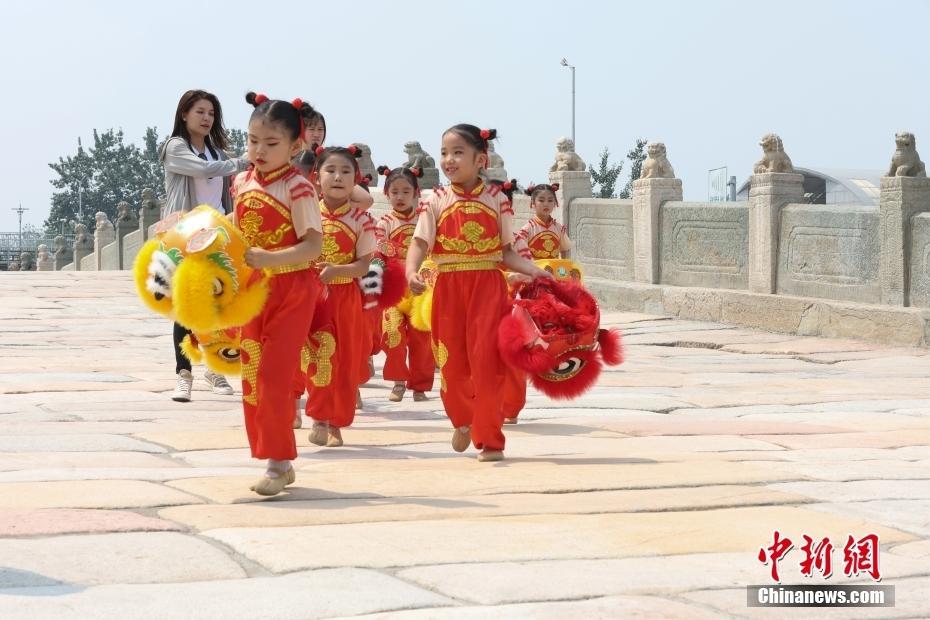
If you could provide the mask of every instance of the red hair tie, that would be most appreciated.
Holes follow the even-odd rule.
[[[384,176],[388,176],[392,173],[392,169],[386,166],[383,166],[381,170],[381,174]]]
[[[490,130],[486,129],[481,129],[480,132],[480,137],[485,140],[488,140],[490,136]]]
[[[414,167],[409,169],[412,174],[416,177],[418,178],[421,176],[422,172],[419,168]]]
[[[255,97],[255,101],[256,105],[260,105],[269,99],[268,98],[267,96],[263,94],[257,94]]]
[[[299,98],[295,98],[292,102],[292,104],[295,109],[300,110],[303,105],[304,102]]]
[[[554,183],[550,186],[553,192],[559,191],[558,190],[561,184],[556,183]]]
[[[315,155],[319,157],[324,152],[325,148],[322,146],[317,146],[316,150],[315,151]]]
[[[507,182],[502,183],[502,187],[505,191],[509,191],[513,188],[513,184],[511,182],[507,181]]]
[[[358,151],[358,147],[353,144],[349,146],[348,145],[347,150],[354,156],[356,155]]]

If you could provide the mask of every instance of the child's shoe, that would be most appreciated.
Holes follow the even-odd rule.
[[[457,452],[464,452],[471,445],[470,427],[466,426],[454,429],[451,444],[453,449]]]
[[[401,402],[405,393],[406,389],[404,383],[400,382],[395,384],[388,398],[392,402]]]

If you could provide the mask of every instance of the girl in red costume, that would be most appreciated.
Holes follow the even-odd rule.
[[[322,289],[319,279],[309,263],[320,255],[322,240],[321,216],[313,187],[290,163],[301,148],[302,112],[311,106],[297,99],[292,102],[275,100],[250,92],[245,99],[255,107],[248,126],[248,157],[254,167],[238,175],[233,185],[235,221],[251,247],[246,253],[245,262],[253,268],[267,268],[274,274],[270,281],[268,299],[261,313],[243,328],[241,335],[243,399],[246,429],[253,458],[268,459],[266,474],[250,489],[261,495],[275,495],[296,480],[291,462],[296,456],[296,445],[291,425],[292,379],[300,366],[300,353],[308,333],[316,300]]]
[[[508,269],[534,277],[550,277],[548,273],[518,255],[512,248],[513,236],[511,203],[497,187],[485,185],[478,174],[488,165],[488,145],[497,132],[461,123],[449,129],[442,135],[441,166],[451,185],[447,188],[437,188],[431,197],[420,205],[418,222],[407,257],[407,278],[412,294],[420,294],[427,288],[418,271],[428,253],[438,266],[439,274],[434,290],[431,323],[434,354],[442,378],[441,395],[446,412],[454,427],[451,447],[461,453],[472,443],[481,451],[479,461],[502,460],[505,440],[502,430],[503,417],[499,400],[505,371],[497,346],[496,336],[501,319],[510,309],[505,278],[497,265],[502,262]]]
[[[394,307],[384,311],[383,316],[381,343],[386,355],[383,371],[383,379],[395,382],[388,400],[400,403],[407,389],[413,390],[413,400],[418,402],[427,400],[426,392],[432,389],[435,369],[429,333],[417,330],[411,324],[408,316]],[[414,232],[417,221],[415,206],[419,197],[418,170],[401,167],[392,170],[382,165],[378,171],[386,177],[383,190],[392,207],[392,211],[381,218],[378,224],[379,242],[391,247],[399,260],[405,260]]]
[[[567,228],[552,217],[553,210],[558,207],[556,195],[560,185],[539,184],[530,186],[525,192],[531,197],[531,207],[536,215],[517,232],[515,244],[520,254],[532,260],[541,259],[569,259],[572,243],[567,234]]]
[[[320,279],[328,288],[328,303],[332,312],[331,324],[310,336],[314,349],[307,374],[309,395],[306,414],[315,420],[308,440],[315,445],[333,447],[344,445],[340,429],[353,424],[358,386],[368,380],[367,360],[371,344],[362,309],[362,293],[356,280],[368,273],[370,260],[376,248],[375,225],[370,215],[350,204],[350,196],[360,177],[357,159],[362,153],[355,146],[349,148],[331,147],[318,151],[313,173],[321,188],[322,198],[320,205],[324,234],[319,269]]]
[[[317,109],[308,106],[302,112],[302,116],[304,129],[302,135],[303,149],[294,159],[294,165],[313,183],[318,195],[320,193],[318,179],[312,175],[316,158],[316,151],[324,145],[327,132],[326,120],[322,113]],[[306,383],[307,379],[305,373],[301,372],[294,376],[294,397],[297,402],[292,428],[297,429],[302,428],[302,415],[303,411],[300,400],[306,389]],[[349,200],[350,205],[366,212],[373,205],[373,199],[368,190],[359,183],[353,188]],[[360,393],[357,391],[357,408],[362,408]]]

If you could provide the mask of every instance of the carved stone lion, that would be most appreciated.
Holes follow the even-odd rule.
[[[920,160],[919,155],[916,150],[916,139],[913,133],[905,132],[900,132],[895,135],[896,148],[887,176],[891,177],[896,176],[901,177],[905,176],[914,177],[926,177],[926,173],[925,164]]]
[[[785,173],[792,173],[794,170],[791,160],[785,152],[781,138],[775,134],[771,133],[764,135],[759,144],[763,149],[763,157],[754,166],[753,170],[754,174],[759,174],[772,172]]]
[[[34,261],[31,252],[22,252],[20,256],[20,271],[35,271],[35,266]]]
[[[67,250],[65,238],[63,235],[57,235],[54,239],[54,254],[57,256],[65,254]]]
[[[574,152],[574,144],[572,140],[564,137],[557,142],[557,151],[554,162],[550,168],[550,172],[565,171],[584,171],[586,168],[585,162]]]
[[[674,171],[668,159],[665,144],[660,142],[649,143],[647,147],[647,157],[643,162],[641,174],[640,178],[675,178]]]
[[[362,151],[362,155],[358,162],[360,171],[363,177],[368,175],[372,176],[368,187],[376,187],[378,184],[378,173],[373,161],[369,145],[361,143],[354,143]]]
[[[113,224],[109,220],[105,212],[100,211],[95,213],[95,222],[96,220],[95,230],[98,231],[112,232],[114,229]]]
[[[408,161],[403,165],[407,168],[418,168],[422,170],[428,169],[436,167],[434,158],[424,151],[418,141],[409,141],[404,146],[404,150],[408,157]]]
[[[131,208],[129,203],[125,201],[121,201],[117,206],[117,223],[126,223],[136,225],[138,224],[137,219]]]
[[[75,249],[93,249],[93,240],[91,236],[89,236],[86,225],[82,223],[75,224],[75,230],[74,245]]]

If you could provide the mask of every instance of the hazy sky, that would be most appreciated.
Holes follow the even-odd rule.
[[[508,1],[248,2],[233,1],[81,2],[30,1],[5,4],[0,30],[4,93],[0,177],[9,190],[0,209],[0,231],[16,231],[16,204],[29,208],[23,220],[38,225],[47,217],[53,174],[46,164],[74,151],[79,135],[88,143],[93,129],[122,128],[130,140],[140,143],[146,125],[167,133],[181,92],[202,87],[219,95],[229,127],[244,128],[250,111],[242,96],[251,88],[277,98],[302,97],[321,109],[328,119],[330,144],[368,142],[377,165],[403,162],[402,143],[416,138],[435,156],[442,131],[457,121],[499,129],[498,149],[511,175],[524,182],[545,180],[558,137],[571,134],[571,72],[558,64],[563,55],[577,67],[577,152],[591,162],[605,145],[620,158],[637,136],[666,143],[670,160],[683,183],[686,200],[706,200],[708,169],[724,165],[742,181],[760,155],[759,138],[768,131],[778,132],[796,166],[884,169],[894,149],[893,134],[902,128],[915,132],[925,160],[930,157],[929,2],[900,0],[896,2],[692,1],[592,2]]]

